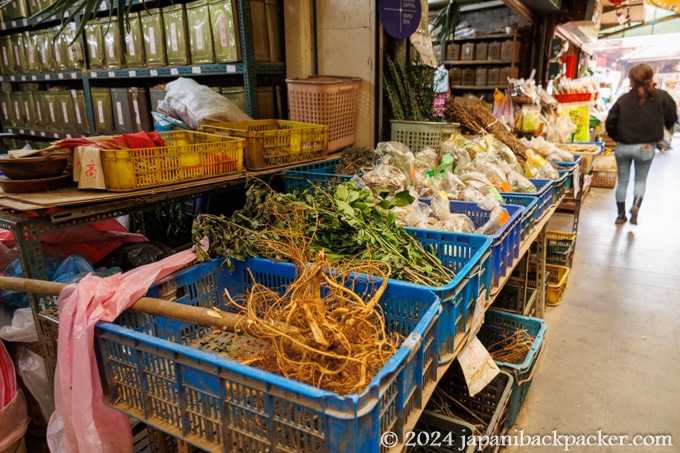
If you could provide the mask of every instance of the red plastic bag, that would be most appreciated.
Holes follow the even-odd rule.
[[[75,227],[65,230],[43,234],[40,238],[41,244],[46,247],[45,254],[60,257],[65,257],[75,254],[87,258],[90,262],[95,263],[99,261],[121,245],[128,242],[142,242],[147,241],[146,237],[137,233],[131,233],[115,219],[108,219],[99,222]],[[0,230],[0,241],[7,249],[13,249],[16,244],[13,232],[6,230]]]
[[[59,326],[57,364],[55,374],[55,411],[50,419],[47,432],[48,444],[52,453],[130,453],[132,449],[132,439],[129,421],[126,415],[104,404],[102,397],[103,393],[93,345],[95,324],[100,321],[111,321],[146,293],[152,284],[196,259],[194,250],[186,250],[154,263],[139,267],[124,274],[117,274],[104,278],[88,275],[76,285],[70,285],[62,290],[59,299]],[[207,248],[207,238],[203,245]]]

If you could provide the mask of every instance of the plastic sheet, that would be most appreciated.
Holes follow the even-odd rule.
[[[63,289],[59,297],[59,315],[58,354],[55,375],[55,410],[50,419],[47,432],[48,444],[52,453],[130,453],[132,449],[132,438],[128,416],[104,404],[102,388],[94,348],[94,331],[96,323],[102,321],[112,321],[124,310],[145,294],[153,283],[195,260],[197,254],[192,250],[185,250],[158,262],[140,267],[123,274],[117,274],[104,278],[89,275],[82,279],[78,285],[70,285]],[[202,245],[207,248],[207,239]]]
[[[25,386],[37,402],[39,406],[45,422],[47,422],[54,411],[54,394],[51,383],[49,380],[44,360],[41,356],[20,345],[17,347],[16,360],[16,366],[17,372]]]

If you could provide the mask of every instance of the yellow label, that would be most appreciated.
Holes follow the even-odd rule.
[[[301,152],[301,134],[297,133],[292,133],[291,131],[290,144],[290,154],[296,154]]]

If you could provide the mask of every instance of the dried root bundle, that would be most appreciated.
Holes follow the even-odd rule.
[[[281,293],[255,282],[248,294],[235,301],[228,293],[227,300],[247,318],[246,334],[265,341],[268,345],[260,360],[251,361],[251,365],[286,377],[340,394],[361,392],[398,348],[403,338],[398,334],[386,334],[384,315],[378,303],[387,285],[389,270],[379,263],[366,263],[340,272],[332,270],[326,257],[321,253],[316,262],[299,266],[299,276]],[[354,291],[356,281],[352,281],[351,272],[380,276],[381,280],[373,279],[360,294]]]
[[[523,363],[534,342],[534,338],[524,329],[518,329],[510,336],[489,346],[487,348],[493,359],[497,361],[515,364],[519,364]]]

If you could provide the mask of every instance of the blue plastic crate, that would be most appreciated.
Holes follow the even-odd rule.
[[[524,241],[526,237],[530,234],[534,227],[537,219],[536,216],[537,210],[538,198],[525,195],[517,195],[505,194],[503,196],[505,204],[509,204],[523,206],[524,210],[522,214],[521,235],[521,240]]]
[[[518,329],[525,329],[530,336],[534,337],[533,343],[524,360],[521,364],[515,364],[495,361],[499,367],[513,376],[513,387],[509,406],[508,427],[512,426],[527,395],[533,378],[533,372],[537,366],[544,343],[547,326],[544,320],[527,317],[501,310],[489,309],[485,314],[485,319],[481,329],[477,336],[486,347],[512,336]]]
[[[521,244],[521,223],[523,207],[515,205],[502,205],[508,211],[510,218],[492,235],[491,256],[492,265],[490,293],[492,294],[499,289],[500,279],[512,269],[515,259],[519,258],[519,252]],[[476,202],[450,201],[450,212],[457,214],[467,214],[470,218],[477,229],[490,220],[491,211],[483,210]],[[420,199],[429,205],[430,199]]]
[[[231,452],[236,445],[244,451],[381,452],[380,435],[386,431],[394,431],[402,439],[404,426],[414,408],[423,408],[423,390],[437,384],[438,317],[440,302],[432,292],[391,280],[380,302],[389,332],[397,331],[406,336],[406,340],[362,393],[343,396],[270,373],[189,346],[190,342],[202,339],[211,329],[151,315],[126,312],[113,323],[102,323],[97,326],[99,350],[108,390],[107,404],[204,450]],[[205,307],[224,307],[224,289],[233,295],[242,293],[252,286],[251,274],[256,282],[280,291],[295,278],[295,265],[251,258],[244,262],[233,261],[237,269],[232,273],[219,267],[223,260],[218,259],[181,271],[163,285],[151,288],[147,295],[155,298],[164,287],[176,287],[176,302]],[[360,293],[369,285],[379,284],[379,279],[359,276],[352,289]]]
[[[543,216],[550,208],[553,202],[553,198],[552,191],[553,181],[548,179],[528,179],[533,183],[537,190],[537,193],[509,192],[500,192],[502,197],[518,195],[536,197],[538,200],[536,210],[536,221],[540,220]]]
[[[443,308],[439,320],[440,356],[444,362],[453,358],[453,353],[458,350],[464,339],[468,323],[471,319],[468,315],[470,308],[474,309],[474,302],[483,294],[489,295],[491,287],[491,250],[492,239],[478,235],[407,228],[405,229],[423,245],[425,249],[437,256],[446,267],[454,271],[456,275],[449,284],[438,288],[430,287],[431,291],[441,299]],[[487,293],[481,293],[485,288]]]
[[[553,181],[552,190],[552,205],[558,204],[563,197],[573,186],[573,181],[575,169],[577,167],[573,164],[568,168],[558,169],[559,177],[557,180]]]
[[[341,175],[335,174],[335,168],[340,160],[339,158],[322,162],[303,165],[298,166],[285,171],[282,175],[282,179],[284,183],[284,189],[285,193],[291,193],[295,191],[307,189],[313,187],[317,187],[325,189],[329,188],[333,188],[341,183],[350,181],[354,175]]]

